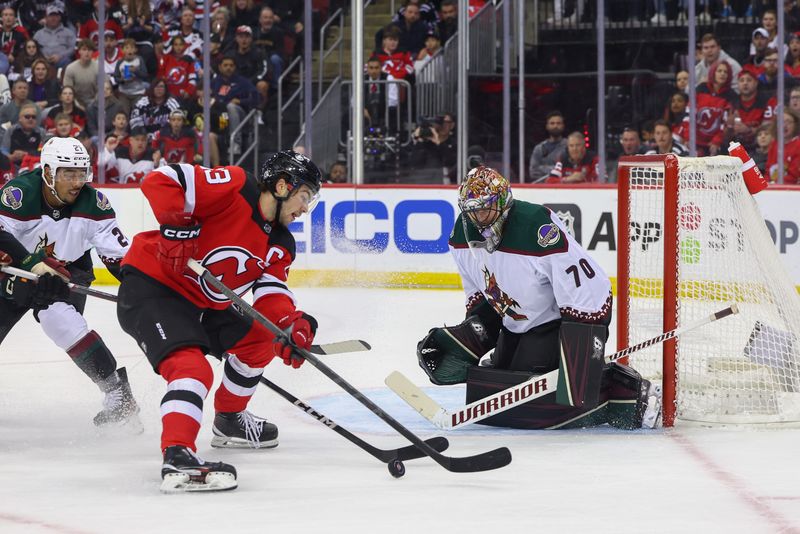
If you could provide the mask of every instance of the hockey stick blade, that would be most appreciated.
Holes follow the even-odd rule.
[[[370,344],[365,341],[356,339],[354,340],[348,340],[323,344],[318,344],[312,345],[310,352],[321,355],[327,355],[349,353],[367,351],[371,350]]]
[[[70,290],[71,291],[77,293],[95,297],[112,302],[117,302],[117,296],[112,294],[100,291],[87,287],[68,282],[67,284]],[[0,271],[16,276],[30,280],[37,281],[39,276],[31,272],[8,266],[0,266]]]
[[[444,408],[401,373],[397,371],[391,373],[384,379],[387,386],[412,408],[440,429],[449,430],[472,424],[555,391],[558,378],[558,369],[533,377],[526,381],[450,411]],[[674,329],[604,357],[609,362],[613,362],[632,353],[676,337],[720,319],[739,313],[737,304],[732,305],[686,326]]]
[[[344,390],[409,441],[418,449],[450,472],[470,472],[490,470],[503,467],[511,463],[511,452],[505,447],[468,457],[459,458],[445,456],[418,437],[320,360],[317,356],[287,340],[292,347],[293,354],[304,359]],[[187,266],[203,279],[202,280],[222,293],[239,307],[241,311],[266,328],[276,336],[284,336],[284,332],[268,319],[261,314],[218,279],[194,259],[190,259]]]
[[[367,452],[377,459],[385,463],[398,459],[402,461],[420,458],[426,455],[413,445],[391,450],[377,448],[363,440],[329,418],[319,412],[306,403],[271,381],[262,376],[259,381],[298,408],[329,428]],[[424,441],[439,452],[447,450],[449,443],[445,437],[435,437]]]

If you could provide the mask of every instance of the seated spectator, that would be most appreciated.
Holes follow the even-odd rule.
[[[800,78],[800,32],[795,32],[790,35],[788,50],[785,59],[785,70],[795,79]]]
[[[776,95],[777,89],[778,73],[779,63],[784,68],[785,76],[784,82],[786,89],[789,89],[798,83],[791,75],[786,67],[785,63],[779,61],[779,53],[775,48],[769,48],[766,53],[763,61],[764,69],[758,78],[760,89],[771,97]]]
[[[58,82],[54,79],[49,78],[49,67],[46,61],[41,59],[35,61],[32,66],[32,76],[29,82],[29,97],[42,110],[58,103],[60,87]]]
[[[688,95],[681,91],[677,91],[671,95],[667,106],[664,113],[663,119],[669,124],[672,129],[673,133],[682,139],[688,139],[688,130],[684,131],[685,126],[688,106]]]
[[[78,59],[70,63],[64,70],[63,84],[73,88],[76,101],[85,108],[88,108],[91,102],[95,99],[97,92],[98,62],[92,58],[94,50],[94,44],[89,39],[81,40],[78,46]]]
[[[70,137],[76,137],[81,130],[82,129],[78,127],[73,123],[71,115],[64,113],[60,113],[55,116],[53,122],[55,126],[52,132],[47,132],[45,141],[51,137],[59,137],[63,138]]]
[[[123,110],[122,106],[115,94],[111,80],[106,78],[104,82],[104,96],[105,114],[104,121],[106,134],[110,133],[114,128],[113,122],[116,115],[121,112],[125,117],[127,127],[127,116]],[[98,136],[99,112],[99,94],[87,109],[87,120],[86,129],[88,134],[93,137]]]
[[[182,15],[185,9],[183,0],[159,0],[154,3],[154,10],[156,19],[161,29],[163,30],[180,24]],[[192,16],[192,25],[194,25],[194,12],[191,7],[187,7],[191,10]],[[167,43],[172,36],[163,38],[163,42]]]
[[[16,12],[13,7],[7,6],[0,11],[0,51],[7,56],[9,63],[13,64],[17,56],[23,49],[26,41],[30,39],[28,31],[23,27],[18,24],[17,19]]]
[[[344,183],[348,183],[347,172],[347,168],[345,162],[337,161],[332,164],[330,168],[326,179],[326,183],[333,184]]]
[[[220,165],[219,145],[227,146],[227,135],[230,130],[227,119],[223,120],[223,116],[227,114],[226,107],[216,100],[212,100],[210,111],[209,138],[209,160],[212,167]],[[186,105],[187,117],[190,123],[193,127],[196,133],[199,147],[204,146],[203,141],[203,132],[204,128],[203,117],[204,108],[203,110],[204,101],[202,89],[198,89],[196,97]]]
[[[237,27],[235,34],[235,43],[228,55],[234,58],[237,73],[246,78],[255,86],[260,96],[258,108],[263,109],[267,102],[270,76],[269,71],[269,63],[265,55],[257,48],[253,47],[253,30],[247,24]]]
[[[93,8],[90,19],[81,24],[77,36],[78,40],[89,39],[93,44],[95,49],[99,49],[99,22],[97,18],[99,5],[100,0],[92,0]],[[117,7],[115,8],[110,0],[105,0],[105,13],[106,17],[105,24],[105,30],[106,34],[112,34],[116,41],[122,40],[124,36],[122,28],[117,19],[121,15],[121,10]]]
[[[768,97],[764,94],[759,92],[756,71],[751,65],[745,65],[739,74],[739,97],[736,101],[733,128],[734,139],[738,141],[749,151],[755,146],[755,130],[771,117],[771,110]]]
[[[791,89],[790,93],[789,102],[789,108],[800,113],[800,86],[796,86]]]
[[[749,150],[748,153],[761,171],[764,176],[768,176],[767,162],[768,158],[770,145],[772,144],[773,140],[770,124],[762,124],[756,131],[756,145],[754,150]]]
[[[109,30],[105,32],[104,45],[102,52],[103,56],[103,66],[106,76],[113,79],[117,63],[122,59],[122,51],[113,32]],[[96,62],[100,62],[100,51],[94,51],[92,57]]]
[[[594,153],[586,149],[584,137],[580,132],[573,132],[567,138],[567,148],[566,152],[556,164],[552,170],[546,183],[571,183],[594,182],[598,181],[598,171],[599,159]]]
[[[397,50],[410,53],[414,58],[424,46],[425,39],[428,29],[426,23],[420,20],[420,9],[418,4],[407,1],[403,13],[403,19],[392,23],[385,28],[377,32],[375,38],[376,48],[380,49],[383,43],[386,31],[390,27],[397,28],[399,41]]]
[[[29,39],[25,44],[23,49],[16,55],[15,60],[9,72],[9,80],[13,81],[19,78],[30,79],[31,75],[31,66],[36,59],[45,59],[45,56],[41,52],[39,44],[34,39]]]
[[[203,38],[201,33],[194,28],[195,19],[194,16],[194,10],[190,7],[184,7],[181,12],[179,20],[171,25],[167,28],[163,28],[162,35],[163,42],[167,44],[164,49],[164,53],[167,54],[173,53],[171,48],[174,37],[181,37],[186,45],[183,54],[191,56],[197,61],[202,59],[202,54]]]
[[[254,85],[246,78],[236,73],[236,64],[234,58],[226,55],[219,63],[219,72],[211,81],[211,95],[213,99],[225,106],[229,120],[229,131],[235,131],[243,119],[246,113],[258,104],[258,93]],[[242,153],[241,142],[241,132],[240,130],[232,141],[234,154]]]
[[[414,64],[414,71],[417,72],[421,70],[441,49],[441,42],[438,33],[434,30],[430,30],[427,34],[424,47],[417,55]]]
[[[11,90],[12,99],[8,102],[0,107],[0,126],[4,125],[7,123],[16,124],[22,107],[29,104],[36,105],[28,98],[29,92],[29,85],[27,81],[21,78],[19,78],[13,82]],[[39,108],[36,107],[38,117]]]
[[[197,144],[198,139],[193,128],[186,124],[186,116],[182,110],[175,110],[170,113],[168,126],[161,128],[154,136],[151,144],[151,148],[161,154],[162,158],[157,164],[162,165],[181,163],[193,164],[202,162],[201,146]]]
[[[453,133],[455,128],[455,116],[447,112],[445,115],[429,124],[422,124],[415,129],[412,135],[412,150],[409,159],[409,164],[414,171],[415,176],[419,175],[429,178],[425,181],[448,184],[457,183],[456,169],[457,157],[457,139]]]
[[[457,4],[456,0],[442,0],[440,4],[439,21],[437,28],[442,44],[445,45],[450,38],[456,33],[458,17],[457,12]]]
[[[243,25],[251,26],[251,30],[256,26],[256,22],[260,14],[260,11],[253,0],[233,0],[230,4],[231,19],[230,24],[232,27],[237,28]]]
[[[784,113],[784,165],[783,184],[795,184],[800,183],[800,115],[792,110],[786,109]],[[772,135],[773,139],[770,145],[767,160],[768,179],[772,182],[778,182],[780,178],[777,160],[777,151],[778,137],[776,131],[778,121],[772,121]]]
[[[151,150],[147,141],[147,132],[142,126],[131,130],[129,146],[119,146],[117,137],[109,136],[106,142],[103,153],[106,169],[106,177],[108,182],[125,184],[130,183],[141,183],[145,176],[155,168],[155,161],[160,160],[160,154]]]
[[[87,126],[87,113],[75,103],[75,98],[73,88],[69,86],[64,86],[59,93],[59,103],[51,108],[48,112],[43,122],[43,127],[50,133],[54,133],[56,126],[56,119],[59,114],[67,114],[79,131]]]
[[[172,38],[171,47],[171,53],[165,53],[160,56],[156,76],[166,81],[169,95],[180,101],[193,98],[197,90],[197,74],[195,68],[195,61],[192,56],[185,54],[186,45],[183,37],[178,35]]]
[[[151,4],[149,0],[128,0],[125,2],[127,9],[123,11],[124,16],[122,24],[122,30],[125,37],[133,39],[137,43],[143,43],[152,42],[157,26],[151,8]]]
[[[224,7],[219,7],[213,11],[211,18],[211,28],[212,36],[216,37],[220,45],[220,52],[224,54],[234,45],[234,31],[230,29],[229,23],[230,21],[230,11]]]
[[[168,95],[166,82],[160,78],[156,78],[152,82],[146,94],[136,102],[130,115],[130,126],[132,130],[143,126],[148,135],[149,139],[152,139],[153,135],[163,127],[167,126],[169,122],[170,113],[180,108],[180,104],[172,97]]]
[[[253,35],[253,45],[264,53],[270,64],[271,81],[274,87],[277,87],[277,83],[283,71],[284,65],[284,40],[285,32],[276,24],[274,11],[270,6],[265,6],[261,8],[258,20],[258,24]]]
[[[767,47],[774,48],[779,51],[783,46],[779,39],[777,24],[777,13],[772,9],[766,9],[762,15],[762,28],[767,32]],[[755,47],[751,42],[750,51],[750,55],[754,54]]]
[[[531,154],[528,170],[529,177],[529,181],[536,183],[546,179],[550,176],[550,172],[561,158],[566,149],[567,141],[563,136],[564,130],[564,117],[560,111],[554,110],[547,114],[545,123],[545,127],[548,137],[536,145]]]
[[[112,122],[112,130],[109,135],[117,138],[117,146],[124,146],[126,147],[130,145],[129,134],[129,120],[128,116],[124,111],[120,110],[114,116]]]
[[[138,53],[136,44],[133,39],[125,39],[122,46],[123,57],[117,64],[115,68],[114,78],[118,83],[118,97],[123,106],[126,111],[132,110],[134,105],[145,93],[149,86],[149,79],[148,72],[143,59]]]
[[[662,154],[674,154],[680,156],[687,156],[689,153],[687,148],[675,140],[671,129],[668,123],[663,120],[657,120],[654,124],[654,135],[655,147],[646,152],[647,155]]]
[[[45,134],[44,130],[38,126],[37,106],[31,102],[21,105],[19,110],[18,121],[14,126],[6,131],[0,148],[0,152],[6,155],[14,164],[20,164],[26,155],[38,156],[41,144],[44,140]]]
[[[689,78],[689,72],[682,70],[676,73],[675,89],[684,93],[688,94]]]
[[[758,28],[753,31],[752,37],[751,53],[742,66],[749,65],[753,68],[753,72],[756,72],[758,76],[764,71],[764,61],[768,48],[769,38],[769,34],[767,30],[763,28]]]
[[[409,0],[405,3],[416,5],[419,9],[420,15],[420,19],[426,26],[428,31],[435,30],[440,20],[434,3],[420,0]],[[392,18],[391,22],[396,24],[405,20],[406,5],[402,5],[397,11]]]
[[[622,135],[620,137],[620,143],[621,151],[620,156],[630,156],[644,153],[638,130],[629,126],[624,128]]]
[[[76,34],[74,30],[62,24],[63,8],[60,4],[52,3],[46,7],[45,25],[34,34],[34,39],[41,46],[41,50],[47,61],[55,67],[65,67],[71,60],[75,50]]]
[[[730,85],[733,92],[738,92],[737,80],[738,74],[742,66],[722,49],[716,36],[711,33],[706,33],[701,39],[701,47],[702,59],[696,64],[695,71],[695,81],[699,86],[708,81],[708,76],[711,66],[723,60],[731,67],[733,80]]]
[[[701,84],[697,90],[697,108],[696,112],[697,122],[696,130],[698,154],[714,156],[718,154],[733,120],[733,113],[735,97],[731,88],[732,69],[725,60],[712,65],[709,71],[710,81]],[[688,133],[688,117],[684,119],[685,124],[684,129]]]

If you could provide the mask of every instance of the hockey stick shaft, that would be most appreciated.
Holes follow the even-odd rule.
[[[91,296],[113,302],[117,302],[117,298],[116,295],[99,291],[94,289],[69,282],[66,283],[72,292]],[[39,276],[31,272],[9,266],[0,267],[0,271],[23,278],[34,281],[38,280]]]
[[[393,372],[386,378],[385,383],[409,405],[439,428],[448,430],[472,424],[538,398],[555,391],[558,378],[558,370],[554,370],[488,396],[451,411],[446,410],[406,377],[397,371]],[[632,353],[673,338],[725,317],[738,313],[738,307],[734,304],[728,307],[683,327],[677,328],[607,356],[606,360],[612,362]]]
[[[313,354],[293,344],[290,339],[286,341],[292,345],[294,353],[307,361],[409,441],[421,451],[446,469],[455,472],[471,472],[495,469],[509,464],[511,460],[510,451],[505,447],[469,457],[452,457],[444,456],[397,421],[334,371]],[[187,266],[202,278],[205,282],[224,294],[246,314],[277,336],[285,337],[285,333],[273,323],[261,314],[214,276],[195,260],[191,259]]]
[[[378,448],[366,442],[295,396],[271,381],[262,376],[260,382],[301,410],[377,459],[385,463],[398,459],[402,461],[419,458],[425,456],[422,452],[413,445],[397,449],[387,450]],[[446,450],[450,443],[443,437],[435,437],[424,441],[440,452]]]

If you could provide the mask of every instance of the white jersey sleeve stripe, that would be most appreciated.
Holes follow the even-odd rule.
[[[282,287],[271,286],[265,285],[254,289],[254,301],[266,296],[276,294],[281,294],[285,295],[290,298],[294,306],[297,307],[297,303],[293,294],[290,290]]]
[[[172,164],[167,166],[159,167],[156,171],[173,180],[184,190],[184,212],[193,213],[196,203],[196,189],[194,181],[194,169],[191,165],[185,164]]]

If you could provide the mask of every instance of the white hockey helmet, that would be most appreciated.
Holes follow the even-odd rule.
[[[42,147],[40,159],[45,183],[52,188],[55,182],[56,173],[59,168],[82,168],[86,169],[85,182],[91,182],[92,176],[91,158],[88,152],[82,143],[78,140],[74,138],[51,137]]]

